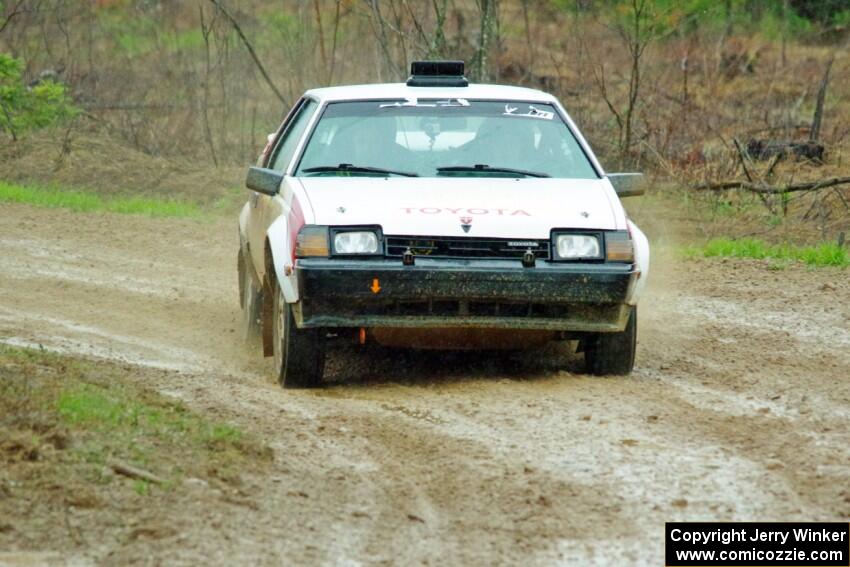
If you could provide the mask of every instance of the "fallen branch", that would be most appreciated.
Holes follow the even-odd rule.
[[[145,481],[156,484],[163,484],[165,480],[149,472],[118,461],[113,461],[109,463],[109,467],[116,473],[131,478]]]
[[[751,192],[765,194],[780,194],[801,191],[806,191],[817,190],[844,184],[850,184],[850,177],[836,177],[810,182],[789,184],[782,186],[775,186],[762,183],[755,183],[747,181],[728,181],[701,183],[693,186],[695,190],[722,191],[733,189],[743,189]]]

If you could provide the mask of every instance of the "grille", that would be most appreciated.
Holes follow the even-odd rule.
[[[376,303],[357,304],[354,308],[350,303],[329,302],[327,310],[337,314],[350,313],[365,316],[410,317],[486,317],[542,319],[565,318],[580,310],[574,306],[565,304],[548,304],[528,302],[510,302],[440,299],[442,300],[406,300]]]
[[[567,305],[528,303],[524,302],[516,303],[506,303],[482,301],[469,301],[435,300],[425,302],[403,301],[384,307],[384,314],[389,315],[414,316],[466,316],[489,317],[550,318],[566,318],[570,312]]]
[[[527,250],[531,249],[537,259],[549,259],[550,253],[549,240],[525,239],[499,239],[402,236],[385,236],[387,257],[401,257],[408,248],[417,256],[440,258],[479,258],[520,259]]]

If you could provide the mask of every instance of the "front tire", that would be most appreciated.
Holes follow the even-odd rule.
[[[589,339],[584,346],[585,360],[587,372],[596,375],[627,375],[633,370],[636,350],[637,307],[632,307],[625,330],[617,333],[600,333]]]
[[[275,285],[276,290],[273,307],[273,341],[275,370],[280,384],[283,388],[307,388],[320,386],[324,369],[325,357],[323,335],[316,329],[298,329],[293,318],[291,306],[285,301],[280,285]]]

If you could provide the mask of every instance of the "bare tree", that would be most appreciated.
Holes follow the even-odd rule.
[[[364,0],[368,5],[370,12],[370,23],[377,41],[376,49],[380,50],[386,70],[393,76],[400,76],[402,73],[393,56],[390,50],[389,25],[384,16],[381,10],[379,0]],[[382,75],[379,68],[379,81]]]
[[[226,10],[219,0],[209,0],[222,14],[231,24],[242,42],[248,51],[251,57],[264,79],[275,95],[283,105],[288,107],[290,105],[271,79],[256,53],[251,43],[249,42],[237,20]]]
[[[339,34],[339,28],[341,16],[341,6],[342,0],[336,0],[335,4],[336,4],[332,42],[331,50],[330,65],[327,82],[330,84],[333,80],[333,76],[335,68],[337,43]]]
[[[474,77],[479,81],[484,82],[489,79],[489,52],[493,34],[497,19],[498,0],[475,0],[479,10],[479,32],[475,55],[473,61],[473,67]]]
[[[810,132],[810,141],[816,142],[820,135],[825,98],[830,79],[830,73],[834,60],[834,54],[827,64],[819,88],[816,101],[816,107]]]
[[[445,22],[447,6],[447,0],[432,0],[430,5],[434,12],[435,19],[433,32],[428,31],[428,25],[425,21],[428,15],[427,10],[424,16],[417,14],[409,0],[401,0],[411,21],[416,37],[419,38],[419,50],[423,52],[427,58],[444,56],[446,51]]]
[[[630,62],[628,74],[628,90],[625,108],[618,109],[611,96],[606,84],[604,67],[600,64],[594,72],[594,77],[601,94],[608,108],[615,118],[619,129],[618,146],[621,159],[627,161],[631,153],[634,142],[634,120],[641,90],[643,59],[646,50],[652,41],[658,37],[658,27],[656,15],[652,10],[652,0],[631,0],[626,18],[615,26],[616,32],[627,48]]]
[[[319,0],[313,0],[313,4],[318,34],[318,40],[321,59],[323,68],[328,69],[328,60],[325,47],[325,42],[322,18],[322,12],[319,4]]]
[[[203,5],[199,3],[199,10],[201,31],[204,43],[205,66],[204,87],[202,110],[204,133],[213,163],[218,167],[218,161],[209,121],[209,83],[211,75],[210,46],[209,39],[211,31],[215,21],[215,16],[209,24],[206,23]]]
[[[529,12],[529,0],[522,0],[521,2],[523,18],[525,33],[526,45],[528,53],[528,62],[525,74],[526,79],[534,75],[534,65],[536,57],[535,52],[535,44],[532,36]]]
[[[401,77],[409,60],[415,57],[424,57],[428,58],[445,56],[447,49],[445,27],[448,4],[448,0],[431,0],[431,2],[414,2],[410,0],[364,0],[369,9],[369,22],[373,30],[383,67],[392,76]],[[484,0],[491,3],[496,0]]]
[[[432,0],[432,3],[436,19],[432,42],[430,52],[433,56],[441,57],[445,55],[447,47],[445,32],[444,28],[445,24],[447,8],[447,0]]]
[[[22,11],[21,7],[24,3],[25,0],[18,0],[17,2],[8,13],[8,14],[0,25],[0,33],[2,33],[13,19]]]

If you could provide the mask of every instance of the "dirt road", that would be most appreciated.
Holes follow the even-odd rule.
[[[389,563],[662,564],[663,522],[679,520],[846,520],[850,515],[850,283],[847,272],[790,267],[776,272],[757,262],[688,262],[663,251],[669,240],[665,226],[647,226],[657,245],[648,295],[641,307],[637,371],[625,378],[592,378],[580,374],[580,361],[555,347],[506,360],[479,355],[339,348],[329,356],[330,387],[314,391],[282,391],[270,378],[270,364],[240,345],[234,257],[236,238],[235,222],[161,221],[137,217],[88,215],[2,204],[0,216],[0,342],[16,345],[34,345],[162,369],[139,373],[158,390],[181,399],[198,411],[231,421],[267,440],[276,453],[272,476],[245,480],[249,507],[209,498],[196,521],[144,550],[143,562],[241,559],[261,563],[318,561],[331,564]],[[105,542],[91,556],[120,558]]]

